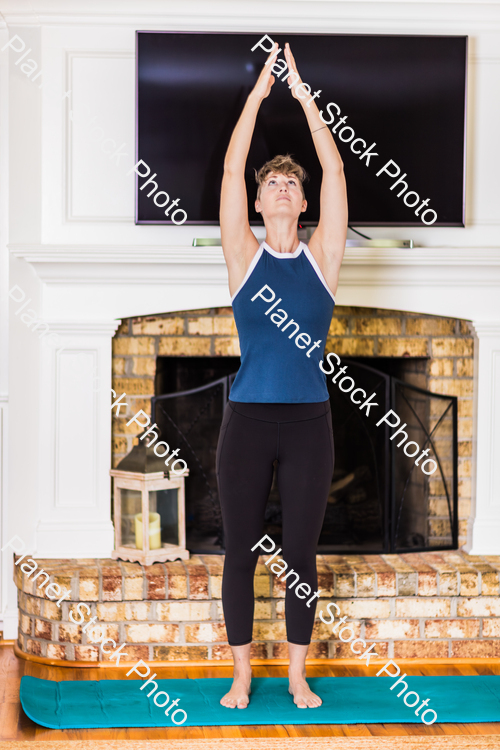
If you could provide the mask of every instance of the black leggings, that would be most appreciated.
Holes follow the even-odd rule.
[[[273,478],[273,462],[277,459],[277,475],[282,507],[282,551],[273,562],[283,559],[289,567],[299,574],[299,579],[292,575],[287,582],[285,605],[287,641],[305,646],[311,641],[317,598],[309,606],[296,595],[293,582],[309,584],[313,593],[317,588],[316,551],[321,530],[333,473],[334,453],[330,403],[279,404],[267,403],[238,403],[229,401],[224,413],[217,450],[217,474],[225,537],[226,552],[222,588],[222,599],[229,644],[235,646],[252,642],[254,603],[253,581],[259,554],[264,554],[261,548],[252,549],[263,537],[264,514]]]

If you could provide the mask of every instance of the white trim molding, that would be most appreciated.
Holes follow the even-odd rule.
[[[9,7],[2,9],[7,25],[30,26],[44,24],[55,26],[75,25],[84,26],[148,28],[168,28],[174,30],[190,28],[219,31],[239,30],[265,33],[335,28],[337,32],[364,31],[371,33],[403,33],[411,26],[411,33],[425,33],[431,23],[435,33],[464,33],[482,30],[491,32],[500,28],[500,21],[497,3],[466,0],[363,0],[319,0],[313,3],[306,3],[302,0],[290,0],[286,5],[280,0],[254,0],[241,0],[237,4],[230,0],[212,0],[209,11],[206,3],[199,0],[187,0],[181,5],[173,0],[122,0],[119,15],[114,0],[45,0],[31,0],[29,5],[22,8],[15,2]]]
[[[500,369],[500,320],[498,321],[472,321],[476,334],[475,351],[475,459],[473,463],[475,472],[474,524],[469,530],[467,549],[473,554],[500,554]]]
[[[60,336],[62,344],[58,350],[40,346],[39,497],[39,511],[36,532],[36,553],[42,557],[109,557],[114,545],[114,530],[110,515],[111,421],[110,405],[111,383],[111,340],[121,320],[101,321],[65,321],[46,319],[52,331]]]

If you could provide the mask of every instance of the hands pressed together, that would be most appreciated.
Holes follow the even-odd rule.
[[[255,85],[253,92],[262,99],[267,98],[275,81],[275,78],[271,71],[273,66],[270,61],[277,56],[279,50],[279,46],[276,41],[270,53]],[[288,41],[285,45],[284,54],[288,66],[288,70],[284,79],[287,83],[292,74],[294,76],[293,87],[289,87],[293,97],[300,100],[301,98],[296,94],[296,90],[303,81],[298,73],[296,63]]]

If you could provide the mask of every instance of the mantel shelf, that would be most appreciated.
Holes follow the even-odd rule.
[[[34,264],[67,263],[104,264],[108,263],[119,264],[205,264],[225,265],[221,246],[196,247],[179,245],[170,247],[160,246],[87,245],[15,244],[9,244],[10,254]],[[500,247],[437,247],[385,248],[347,247],[343,265],[382,265],[472,267],[500,267]]]

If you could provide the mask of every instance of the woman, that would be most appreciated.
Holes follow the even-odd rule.
[[[313,592],[317,589],[316,552],[333,472],[334,451],[329,401],[325,377],[319,367],[334,307],[339,271],[344,252],[347,226],[347,203],[343,164],[330,131],[324,124],[314,101],[299,98],[294,91],[301,83],[288,42],[285,47],[286,63],[295,83],[291,91],[304,110],[323,172],[320,203],[321,217],[308,246],[298,240],[297,221],[307,206],[302,185],[305,173],[290,157],[277,156],[257,173],[258,190],[255,208],[263,216],[267,238],[260,246],[249,225],[244,171],[258,110],[274,83],[270,62],[265,65],[236,125],[225,158],[220,215],[222,242],[241,347],[241,366],[231,390],[221,428],[217,452],[217,472],[226,544],[222,597],[226,626],[234,662],[234,680],[230,691],[219,701],[226,707],[245,708],[249,702],[251,679],[250,654],[254,605],[253,582],[268,497],[276,461],[283,520],[283,560]],[[287,584],[285,606],[289,660],[289,690],[299,708],[321,706],[322,700],[309,689],[306,679],[305,662],[314,622],[316,598],[305,603]],[[277,43],[267,61],[276,53]]]

